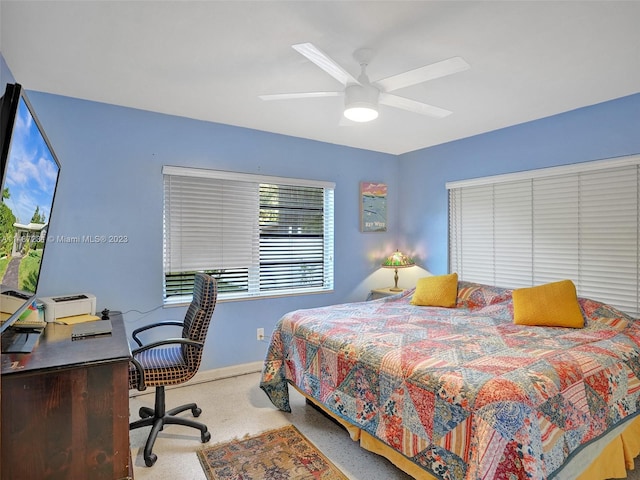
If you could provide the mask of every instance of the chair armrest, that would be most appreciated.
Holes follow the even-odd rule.
[[[139,381],[137,387],[138,391],[143,391],[147,389],[145,379],[144,369],[138,360],[132,357],[130,361],[134,366],[139,376]]]
[[[189,339],[181,338],[173,338],[169,339],[153,342],[132,350],[132,354],[135,358],[135,355],[141,352],[162,346],[176,344],[190,345],[191,346],[202,348],[204,344],[201,342]]]
[[[139,345],[137,346],[142,346],[142,342],[139,340],[138,335],[140,333],[157,327],[164,326],[176,326],[183,327],[185,323],[176,321],[166,321],[164,322],[160,322],[149,324],[139,328],[135,329],[132,333],[132,337],[134,341]]]
[[[139,377],[139,382],[137,388],[140,392],[146,390],[146,386],[144,368],[140,362],[135,357],[135,355],[141,352],[162,346],[176,344],[181,344],[188,345],[200,348],[204,346],[203,342],[200,342],[193,340],[181,338],[171,338],[173,339],[168,339],[151,343],[132,350],[132,357],[130,361],[134,366],[138,373]]]

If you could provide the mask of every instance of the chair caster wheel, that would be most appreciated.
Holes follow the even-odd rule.
[[[193,409],[192,410],[192,415],[195,417],[199,417],[202,412],[203,411],[199,408],[197,407]]]
[[[152,453],[147,457],[145,459],[145,463],[147,467],[152,467],[155,463],[157,461],[157,457],[156,455]]]
[[[210,441],[211,437],[211,435],[209,431],[208,431],[201,433],[201,442],[204,443]]]
[[[146,407],[141,407],[139,410],[139,417],[145,419],[143,418],[148,418],[152,416],[152,413],[150,413],[148,408]]]

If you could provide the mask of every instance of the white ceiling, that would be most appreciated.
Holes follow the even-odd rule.
[[[367,1],[80,1],[0,1],[0,49],[17,81],[28,89],[289,135],[394,154],[400,154],[640,92],[640,1]],[[312,42],[357,77],[359,68],[352,55],[357,48],[370,47],[375,55],[367,71],[372,81],[458,55],[472,65],[470,70],[399,90],[394,93],[455,112],[446,118],[436,119],[383,106],[377,121],[341,127],[342,97],[263,102],[258,94],[341,89],[338,82],[290,47],[293,43]]]

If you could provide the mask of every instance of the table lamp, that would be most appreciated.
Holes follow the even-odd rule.
[[[395,273],[394,278],[395,282],[394,286],[388,290],[395,292],[399,292],[404,290],[398,287],[398,269],[410,267],[415,265],[414,260],[408,257],[398,250],[396,250],[393,254],[386,258],[382,265],[383,268],[391,268],[395,269]]]

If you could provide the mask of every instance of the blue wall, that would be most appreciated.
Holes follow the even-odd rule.
[[[383,256],[398,247],[416,256],[420,264],[435,274],[447,272],[447,194],[444,182],[632,154],[640,152],[640,94],[411,153],[395,156],[240,128],[35,92],[28,95],[62,163],[62,172],[50,229],[51,236],[126,235],[130,241],[124,244],[54,243],[47,247],[39,295],[44,296],[87,291],[97,295],[98,307],[123,310],[129,331],[147,322],[183,318],[184,308],[158,308],[162,302],[162,165],[178,165],[331,181],[336,183],[335,293],[219,303],[205,351],[203,370],[263,360],[267,344],[255,342],[256,327],[263,327],[268,334],[280,317],[289,310],[365,299],[369,289],[390,285],[392,273],[378,267]],[[389,232],[364,234],[359,231],[359,182],[378,181],[388,184]],[[402,270],[400,286],[412,286],[424,269]],[[15,81],[0,54],[1,82]]]
[[[543,119],[405,154],[399,157],[400,172],[398,181],[401,186],[399,201],[401,206],[399,231],[407,244],[419,246],[422,263],[433,274],[447,273],[448,267],[448,197],[445,182],[506,173],[636,154],[640,152],[640,93],[630,96],[579,109]]]
[[[151,321],[182,319],[185,307],[158,308],[162,303],[162,215],[163,193],[162,165],[177,165],[329,181],[335,182],[335,293],[218,303],[203,361],[203,369],[216,368],[263,360],[268,343],[256,341],[256,327],[263,327],[268,334],[282,315],[291,310],[366,298],[371,285],[363,281],[376,272],[384,254],[393,251],[397,219],[397,160],[395,156],[240,128],[36,92],[27,93],[61,163],[61,174],[49,231],[50,238],[104,235],[126,235],[129,242],[117,244],[68,243],[61,240],[48,244],[43,265],[39,296],[45,296],[87,291],[96,295],[98,307],[125,311],[128,331]],[[389,189],[389,228],[387,233],[364,234],[359,231],[359,185],[361,181],[387,182]],[[137,313],[154,309],[149,315]]]

